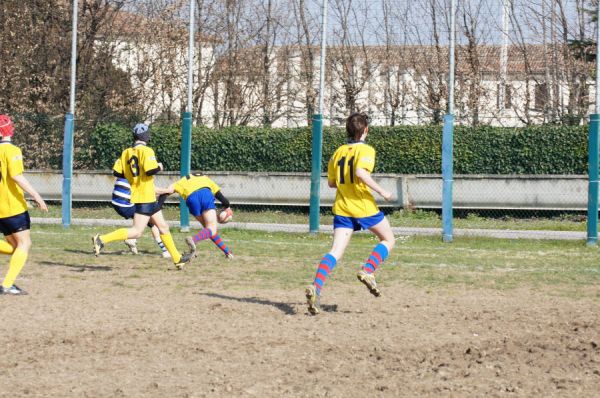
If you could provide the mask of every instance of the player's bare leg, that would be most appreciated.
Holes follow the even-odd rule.
[[[191,254],[187,254],[181,255],[177,249],[175,245],[168,225],[163,215],[162,211],[159,211],[150,217],[150,221],[157,227],[160,233],[160,237],[165,246],[170,254],[174,264],[180,269],[182,269],[184,265],[190,261],[192,257]]]
[[[200,221],[204,228],[194,236],[186,238],[186,242],[194,254],[196,252],[196,243],[200,241],[210,239],[225,255],[229,259],[233,259],[233,253],[218,234],[218,229],[217,214],[215,209],[208,209],[203,212],[201,216],[195,218]]]
[[[331,250],[322,258],[317,269],[313,284],[306,288],[305,295],[307,300],[308,310],[310,314],[315,315],[320,312],[320,294],[325,282],[335,267],[339,259],[341,259],[351,239],[353,233],[353,229],[343,228],[335,228],[333,241]]]
[[[7,240],[14,248],[9,265],[9,269],[4,279],[0,290],[0,294],[15,295],[25,295],[28,293],[17,287],[14,283],[26,262],[31,245],[30,230],[26,230],[24,231],[20,231],[7,236]]]
[[[357,274],[358,280],[365,285],[374,296],[379,297],[381,293],[377,285],[374,273],[378,268],[381,263],[385,260],[393,248],[395,243],[395,238],[388,220],[385,217],[382,221],[368,229],[372,232],[379,238],[380,242],[373,250],[367,261],[360,271]]]

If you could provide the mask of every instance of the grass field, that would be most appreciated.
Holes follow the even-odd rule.
[[[464,213],[455,210],[454,227],[459,228],[526,230],[579,231],[586,231],[586,220],[585,215],[574,213],[559,214],[547,213],[542,215],[530,213],[516,214],[503,214],[497,211],[494,218],[489,215],[483,216],[475,212]],[[270,209],[246,206],[234,207],[235,221],[241,222],[264,223],[308,224],[308,214],[306,210],[291,207]],[[400,210],[389,212],[388,217],[393,227],[408,227],[441,228],[442,224],[440,214],[434,211],[412,210],[414,211]],[[98,204],[94,206],[84,206],[76,205],[73,209],[73,218],[79,218],[118,219],[119,217],[109,205],[103,204]],[[61,218],[61,206],[54,205],[49,207],[49,213],[42,213],[36,208],[30,209],[33,217],[48,217]],[[179,208],[174,205],[166,205],[164,209],[165,216],[169,220],[179,220]],[[330,212],[323,212],[319,222],[325,225],[332,225],[332,216]]]
[[[323,313],[313,318],[306,311],[303,293],[312,278],[319,259],[329,248],[331,236],[226,230],[222,235],[237,256],[228,262],[210,241],[200,245],[201,255],[187,268],[179,272],[158,256],[158,251],[148,234],[138,242],[142,255],[131,255],[122,243],[110,244],[98,259],[91,254],[90,237],[94,232],[107,232],[110,228],[35,226],[33,251],[18,283],[30,293],[27,297],[0,297],[0,343],[6,357],[0,364],[0,380],[12,396],[340,396],[540,396],[593,396],[600,386],[599,316],[600,252],[578,241],[543,241],[458,238],[451,244],[442,244],[438,237],[397,237],[397,246],[377,276],[384,295],[373,299],[354,276],[376,242],[369,234],[357,234],[323,291]],[[184,235],[174,231],[175,241],[182,250]]]

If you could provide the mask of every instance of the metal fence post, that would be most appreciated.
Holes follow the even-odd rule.
[[[319,228],[320,208],[320,179],[322,164],[322,151],[323,129],[323,119],[321,114],[316,114],[313,116],[312,127],[312,142],[311,175],[310,200],[309,219],[309,232],[314,233],[318,232]]]
[[[181,148],[181,155],[180,174],[182,177],[191,173],[191,144],[192,122],[192,112],[184,112],[183,114]],[[189,231],[190,221],[189,212],[185,201],[180,196],[180,227],[182,232],[186,232]]]
[[[600,147],[599,143],[600,129],[600,114],[591,114],[590,119],[588,138],[588,173],[589,177],[588,186],[588,200],[587,223],[587,245],[597,245],[598,239],[598,232],[599,180],[599,151]]]

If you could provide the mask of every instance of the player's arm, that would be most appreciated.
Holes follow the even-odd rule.
[[[387,201],[390,201],[392,197],[392,194],[384,189],[376,182],[372,179],[370,172],[363,168],[356,168],[355,175],[362,180],[362,182],[366,184],[369,188],[376,192],[381,196]]]
[[[45,202],[39,194],[31,185],[22,173],[11,177],[19,187],[29,194],[34,200],[38,205],[40,209],[47,212],[48,210],[47,206]]]
[[[174,184],[171,184],[168,188],[155,187],[155,190],[156,194],[161,195],[165,195],[163,194],[170,195],[176,192],[175,191]]]
[[[226,209],[230,207],[230,203],[228,199],[224,196],[222,192],[220,190],[215,194],[215,198],[220,201],[223,207],[224,208]]]
[[[162,164],[157,161],[154,151],[150,148],[146,148],[147,153],[144,158],[144,162],[143,166],[146,176],[152,176],[158,174],[162,169]]]
[[[124,171],[122,165],[121,159],[120,158],[116,160],[113,166],[113,175],[118,178],[125,178]]]
[[[329,159],[327,172],[328,174],[328,186],[331,188],[335,188],[337,187],[335,171],[333,163],[333,157]]]

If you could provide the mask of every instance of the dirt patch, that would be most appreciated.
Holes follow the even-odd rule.
[[[330,281],[323,298],[325,313],[313,318],[306,313],[302,289],[282,290],[246,285],[219,287],[219,282],[172,271],[148,271],[117,267],[108,260],[105,266],[76,267],[55,262],[32,264],[25,269],[20,284],[32,293],[26,297],[0,297],[1,396],[81,396],[86,397],[131,396],[192,397],[217,396],[295,397],[314,396],[344,397],[453,396],[595,396],[600,388],[599,304],[596,300],[559,297],[528,289],[510,290],[424,291],[398,282],[384,287],[382,298],[372,298],[362,285]]]

